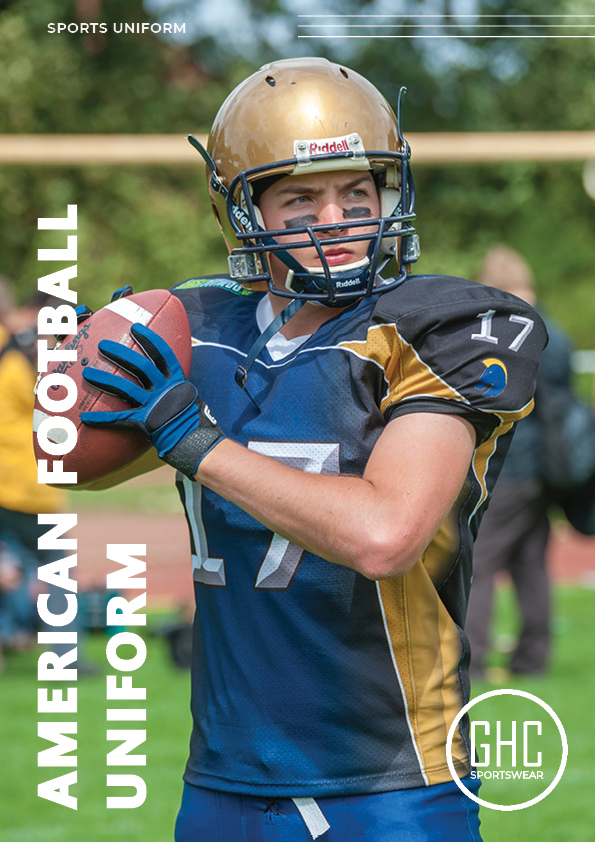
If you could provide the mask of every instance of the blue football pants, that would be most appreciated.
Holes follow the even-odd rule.
[[[331,827],[318,838],[319,842],[480,842],[478,804],[463,794],[453,781],[427,787],[367,795],[316,798],[316,802]],[[301,814],[291,798],[268,798],[240,795],[205,789],[185,784],[181,807],[176,823],[175,842],[312,842],[312,837]],[[476,795],[480,782],[467,777],[463,783]]]

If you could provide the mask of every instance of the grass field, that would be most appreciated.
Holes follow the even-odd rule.
[[[0,680],[0,739],[2,763],[0,773],[0,839],[4,842],[111,842],[118,840],[132,842],[163,842],[173,839],[173,826],[181,794],[181,777],[187,756],[190,728],[189,698],[190,690],[189,673],[173,668],[163,639],[148,638],[146,662],[132,674],[134,686],[146,687],[146,702],[106,702],[106,671],[113,672],[107,662],[105,652],[107,637],[93,634],[87,645],[87,658],[100,665],[103,674],[78,680],[78,713],[55,716],[37,714],[37,651],[9,657],[6,672]],[[78,810],[74,811],[37,797],[37,783],[70,772],[71,768],[37,769],[37,752],[49,746],[49,742],[37,738],[37,720],[76,719],[78,723],[78,782],[70,791],[78,800]],[[147,741],[132,752],[146,755],[146,766],[106,767],[106,754],[117,745],[106,741],[106,728],[147,728]],[[147,797],[143,806],[130,810],[106,810],[106,795],[131,795],[132,791],[107,790],[106,775],[110,774],[138,774],[146,781]],[[106,723],[106,708],[117,707],[147,707],[147,722]]]
[[[138,486],[127,483],[107,490],[91,492],[85,491],[68,491],[68,499],[67,510],[76,512],[91,511],[136,511],[148,514],[176,514],[180,512],[180,497],[172,481],[166,484]]]
[[[135,810],[106,810],[106,754],[115,744],[106,742],[106,708],[117,704],[105,700],[105,675],[79,680],[78,715],[54,717],[78,720],[78,784],[70,792],[79,798],[76,812],[36,797],[38,782],[67,773],[72,769],[37,769],[37,752],[50,744],[37,738],[37,719],[54,719],[48,715],[38,716],[36,709],[36,675],[37,651],[9,657],[5,674],[0,678],[0,744],[1,748],[0,787],[0,839],[4,842],[89,842],[167,842],[173,838],[173,825],[181,791],[181,776],[185,762],[190,728],[189,703],[189,675],[171,667],[163,640],[150,637],[146,663],[132,674],[134,684],[147,687],[147,742],[134,753],[147,753],[147,767],[119,767],[108,770],[113,773],[140,774],[146,782],[148,795],[145,804]],[[595,613],[595,589],[566,587],[558,589],[555,596],[555,651],[550,673],[546,678],[520,681],[508,679],[503,686],[519,688],[535,694],[551,705],[563,722],[569,741],[569,762],[560,784],[544,801],[528,809],[507,813],[481,808],[484,842],[591,842],[595,837],[595,800],[591,794],[595,731],[593,727],[593,699],[595,695],[595,673],[593,669],[593,617]],[[498,638],[502,643],[514,630],[515,619],[510,591],[500,589]],[[88,648],[89,658],[105,666],[105,636],[92,636]],[[475,696],[494,687],[484,682],[473,687]],[[481,795],[490,801],[489,783],[483,786]],[[504,655],[494,654],[494,665],[502,664]],[[131,723],[131,727],[143,727],[142,723]],[[126,727],[117,723],[109,727]]]

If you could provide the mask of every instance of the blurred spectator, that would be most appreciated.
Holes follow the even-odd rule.
[[[61,551],[38,551],[37,545],[39,536],[47,531],[48,527],[37,523],[37,513],[54,513],[63,510],[66,495],[63,490],[38,483],[36,462],[33,448],[32,419],[34,403],[34,388],[37,375],[37,317],[40,307],[52,304],[52,298],[36,292],[22,307],[11,306],[10,289],[6,279],[1,279],[0,289],[0,332],[0,539],[16,548],[15,557],[20,558],[21,578],[8,599],[5,589],[5,625],[9,627],[6,610],[13,610],[12,627],[20,622],[16,614],[22,617],[24,598],[35,607],[36,593],[32,591],[37,565],[57,560],[64,555]],[[49,609],[58,615],[64,611],[64,598],[62,589],[50,587]],[[57,645],[51,648],[59,655],[73,648],[70,644]],[[78,631],[76,621],[72,626],[61,627],[62,631]]]
[[[61,510],[65,500],[64,491],[37,483],[37,468],[33,449],[32,424],[36,371],[36,326],[38,310],[46,302],[35,296],[22,307],[12,307],[1,315],[4,337],[0,351],[0,533],[10,533],[32,552],[37,553],[37,539],[39,531],[36,517],[39,512],[53,513]]]
[[[484,678],[488,651],[495,575],[501,571],[508,572],[512,580],[521,616],[521,631],[509,661],[510,672],[519,674],[540,675],[546,670],[550,647],[550,589],[545,557],[549,533],[548,507],[549,501],[543,481],[543,429],[540,423],[537,396],[535,412],[518,423],[510,448],[479,531],[474,550],[473,579],[467,617],[466,630],[471,646],[471,677],[478,679]],[[488,252],[477,279],[480,283],[507,291],[535,306],[534,280],[530,267],[518,253],[504,246],[497,246]],[[542,356],[537,380],[543,387],[552,384],[569,389],[571,344],[557,326],[545,317],[550,340]]]
[[[36,642],[35,633],[38,621],[35,602],[32,598],[31,580],[35,577],[35,567],[24,558],[21,545],[3,541],[0,544],[0,672],[3,667],[3,650],[20,651],[30,647]]]
[[[8,332],[4,322],[14,308],[12,283],[6,276],[0,275],[0,348],[4,345],[8,338]]]

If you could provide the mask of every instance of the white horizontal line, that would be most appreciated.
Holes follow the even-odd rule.
[[[376,35],[372,34],[364,35],[334,35],[329,33],[320,35],[298,35],[297,38],[406,38],[482,38],[480,37],[493,39],[502,38],[512,39],[535,38],[577,38],[581,39],[590,38],[595,38],[595,35],[490,35],[486,34],[464,35],[455,34],[443,35],[432,35],[428,34],[418,35]]]
[[[463,28],[467,29],[472,28],[511,28],[514,26],[518,28],[595,28],[595,23],[591,24],[483,24],[444,24],[440,23],[430,24],[352,24],[338,23],[336,24],[298,24],[298,28],[333,28],[337,27],[348,28],[411,28],[415,29],[424,28]]]
[[[476,15],[472,14],[466,15],[448,14],[450,15],[438,14],[413,14],[395,15],[337,15],[333,14],[321,15],[298,15],[298,17],[323,18],[426,18],[446,18],[450,19],[461,18],[504,18],[508,19],[545,18],[594,18],[595,15],[531,15],[527,14],[517,15]]]

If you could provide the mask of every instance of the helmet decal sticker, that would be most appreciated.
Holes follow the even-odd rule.
[[[294,156],[298,161],[298,165],[305,166],[309,165],[311,156],[324,154],[346,152],[353,152],[354,159],[360,159],[365,157],[365,148],[362,140],[359,134],[355,133],[351,133],[348,135],[328,138],[308,140],[304,139],[295,140],[293,146],[294,152]]]

